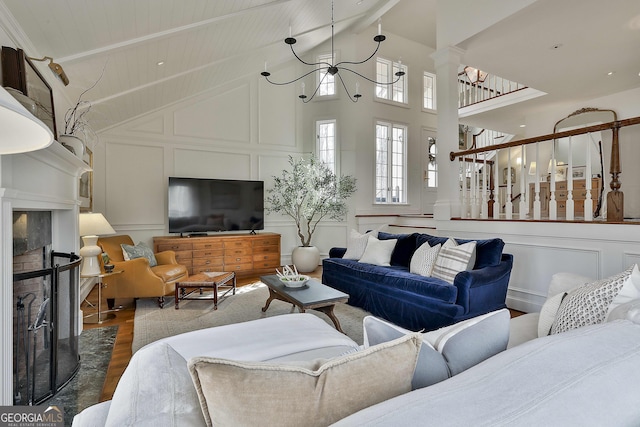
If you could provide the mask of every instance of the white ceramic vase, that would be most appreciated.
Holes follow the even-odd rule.
[[[82,159],[85,153],[85,149],[84,142],[78,137],[74,135],[63,134],[58,136],[58,141],[64,145],[68,146],[72,148],[74,153],[78,158]]]
[[[292,253],[292,261],[298,271],[302,273],[313,272],[319,265],[320,259],[320,255],[319,251],[315,246],[311,246],[307,247],[299,246],[294,249]]]

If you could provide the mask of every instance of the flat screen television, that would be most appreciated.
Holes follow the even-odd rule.
[[[264,181],[212,179],[169,177],[168,190],[168,220],[170,233],[191,234],[203,234],[209,232],[238,231],[253,231],[264,229]]]

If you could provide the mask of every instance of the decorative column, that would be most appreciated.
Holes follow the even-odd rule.
[[[435,62],[437,80],[436,85],[438,100],[437,109],[438,113],[437,120],[438,125],[437,140],[438,185],[437,198],[434,208],[434,216],[436,220],[448,220],[453,217],[460,217],[460,189],[459,184],[460,180],[458,162],[450,160],[449,153],[458,150],[458,70],[464,51],[458,48],[449,46],[438,50],[431,55]]]

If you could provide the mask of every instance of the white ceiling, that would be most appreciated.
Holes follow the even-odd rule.
[[[55,0],[0,0],[0,14],[21,32],[22,47],[29,56],[51,56],[63,66],[72,83],[63,90],[71,103],[104,72],[102,80],[85,96],[94,103],[92,125],[99,130],[204,91],[262,71],[265,59],[272,66],[288,61],[291,53],[281,47],[290,27],[301,51],[309,50],[330,37],[330,0]],[[507,110],[483,114],[468,120],[484,121],[488,127],[511,133],[522,117],[549,104],[572,103],[640,86],[640,2],[636,0],[538,0],[530,6],[461,43],[467,64],[528,85],[550,94]],[[337,0],[335,7],[336,31],[357,32],[375,23],[381,15],[384,33],[397,35],[436,48],[437,2],[445,0]],[[607,71],[616,71],[610,78]]]

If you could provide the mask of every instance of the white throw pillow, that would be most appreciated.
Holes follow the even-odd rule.
[[[548,336],[549,334],[559,308],[567,294],[566,292],[562,292],[547,299],[541,309],[538,321],[538,337]]]
[[[136,352],[131,359],[119,382],[112,399],[112,403],[105,423],[106,427],[139,426],[142,422],[146,425],[172,425],[205,426],[205,421],[196,390],[191,379],[185,359],[166,343],[157,343],[148,346]],[[154,367],[152,372],[150,366]]]
[[[367,245],[369,235],[377,238],[378,234],[378,230],[372,230],[362,234],[357,231],[352,229],[349,236],[347,244],[347,249],[344,255],[343,254],[343,259],[355,260],[359,260],[363,255]]]
[[[390,259],[398,239],[380,240],[373,236],[369,236],[366,248],[362,256],[359,260],[359,262],[372,264],[382,266],[390,266]]]
[[[607,319],[612,311],[619,306],[630,302],[634,300],[640,299],[640,272],[636,263],[633,267],[632,272],[623,285],[621,290],[614,298],[607,311]]]
[[[454,239],[448,239],[439,251],[432,273],[432,277],[443,279],[449,283],[453,284],[456,275],[460,272],[472,269],[475,264],[476,252],[476,240],[458,246]]]
[[[437,258],[442,245],[438,244],[432,247],[428,243],[424,242],[414,253],[410,262],[410,272],[416,274],[427,277],[430,277],[432,273],[433,267]]]
[[[629,277],[632,274],[633,266],[622,273],[592,283],[586,284],[570,292],[561,304],[552,326],[550,334],[554,334],[589,325],[603,323],[606,319],[609,307],[614,299],[618,294]]]

